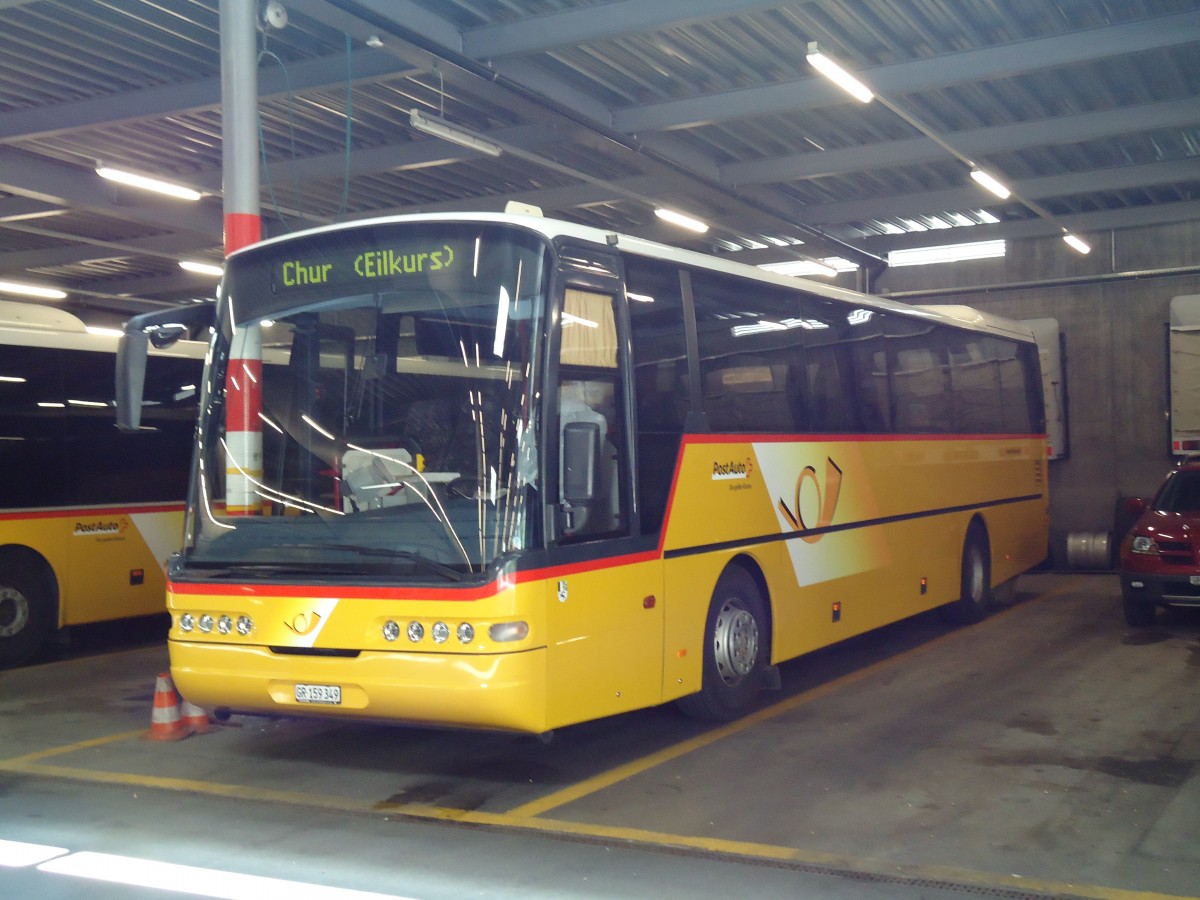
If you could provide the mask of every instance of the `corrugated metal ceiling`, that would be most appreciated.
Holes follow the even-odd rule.
[[[259,33],[264,215],[270,233],[348,217],[431,209],[500,209],[508,199],[534,203],[556,216],[753,260],[880,254],[907,246],[1054,233],[1062,225],[1085,234],[1200,217],[1200,0],[811,0],[786,3],[704,0],[285,0],[289,25]],[[218,0],[0,0],[0,278],[60,283],[74,304],[130,312],[211,292],[211,285],[172,266],[178,256],[221,257],[221,116]],[[209,196],[186,208],[101,184],[92,169],[100,161],[192,184]],[[858,104],[813,73],[804,58],[812,40],[856,70],[889,103]],[[488,135],[505,149],[496,159],[412,131],[407,111],[415,107]],[[1020,203],[996,201],[968,180],[966,166],[905,119],[916,119],[965,156],[1000,174],[1054,221]],[[683,209],[718,226],[694,239],[655,220],[655,202]]]

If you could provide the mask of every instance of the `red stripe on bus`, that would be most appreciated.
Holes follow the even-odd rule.
[[[503,576],[487,584],[469,588],[393,588],[311,585],[237,584],[212,584],[168,582],[168,591],[178,595],[205,595],[239,597],[335,598],[340,599],[474,602],[495,596],[518,583],[527,583],[589,572],[622,567],[634,563],[655,561],[661,558],[659,551],[646,551],[638,553],[552,566]]]
[[[133,515],[151,513],[184,511],[184,503],[170,503],[155,506],[104,507],[74,508],[32,509],[0,512],[0,521],[6,521],[57,518],[71,518],[122,515]]]
[[[1007,433],[1003,434],[958,434],[942,433],[826,434],[822,433],[786,434],[766,433],[762,434],[746,433],[728,434],[690,434],[684,436],[683,444],[725,444],[770,443],[890,442],[907,441],[934,441],[945,442],[958,441],[1045,440],[1046,434]]]

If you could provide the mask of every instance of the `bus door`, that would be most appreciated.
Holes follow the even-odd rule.
[[[661,702],[663,604],[661,564],[636,533],[628,379],[627,318],[620,283],[573,280],[568,275],[558,290],[559,341],[544,420],[557,445],[556,491],[549,531],[548,630],[547,716],[550,723],[600,717]]]

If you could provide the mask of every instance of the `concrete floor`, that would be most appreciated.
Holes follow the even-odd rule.
[[[124,855],[402,897],[978,897],[1150,898],[1200,896],[1200,613],[1170,613],[1148,630],[1124,626],[1115,575],[1043,575],[1021,578],[1016,603],[976,626],[956,630],[924,615],[783,666],[784,689],[747,718],[722,728],[690,721],[667,706],[563,730],[548,744],[524,737],[241,716],[214,732],[175,743],[145,742],[156,674],[167,666],[162,644],[61,660],[0,674],[0,840]],[[147,889],[101,885],[24,866],[0,869],[0,897],[173,897]],[[187,890],[204,891],[207,875],[185,872]]]

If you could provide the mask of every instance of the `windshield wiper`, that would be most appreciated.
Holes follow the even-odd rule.
[[[186,564],[199,569],[220,570],[224,573],[249,573],[277,575],[297,574],[310,575],[342,575],[357,574],[343,563],[312,561],[290,561],[268,562],[242,561],[236,562],[189,560]],[[361,556],[368,556],[409,561],[448,580],[463,581],[467,575],[417,552],[337,543],[292,543],[273,546],[299,550],[335,550],[348,551]]]
[[[338,550],[347,551],[364,556],[371,556],[392,559],[403,559],[419,564],[427,570],[443,576],[448,580],[461,581],[465,579],[465,574],[447,565],[414,551],[390,549],[360,545],[336,543],[289,543],[274,546],[303,550]]]

